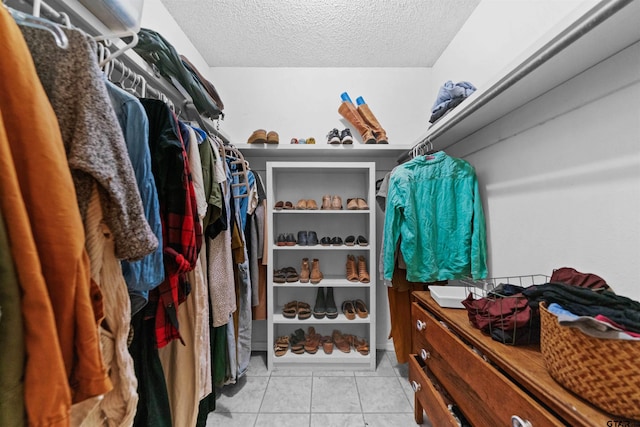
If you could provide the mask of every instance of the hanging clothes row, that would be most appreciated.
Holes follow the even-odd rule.
[[[16,266],[0,270],[0,346],[13,349],[0,355],[0,426],[89,426],[204,426],[207,414],[215,408],[215,386],[232,383],[246,372],[250,354],[252,309],[262,292],[260,259],[264,259],[264,190],[260,179],[240,155],[206,132],[181,120],[162,100],[138,98],[109,81],[98,65],[96,41],[78,29],[62,28],[68,40],[67,50],[59,48],[51,34],[39,28],[19,27],[5,9],[0,7],[0,89],[3,94],[0,100],[0,244],[4,249],[0,264]]]
[[[391,323],[391,332],[398,361],[405,364],[411,351],[410,298],[411,291],[424,289],[427,284],[444,283],[449,280],[468,278],[483,278],[487,276],[485,219],[476,175],[473,166],[464,160],[449,156],[442,150],[429,154],[417,155],[409,161],[396,167],[384,178],[376,194],[377,203],[385,212],[383,239],[381,251],[380,274],[388,288]]]

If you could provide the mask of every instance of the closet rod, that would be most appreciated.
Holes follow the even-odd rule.
[[[608,0],[600,2],[579,19],[530,56],[523,62],[488,89],[480,94],[465,108],[452,115],[451,120],[447,121],[430,133],[407,152],[398,157],[397,161],[401,163],[410,158],[412,152],[433,141],[444,134],[463,120],[519,81],[558,54],[629,4],[634,0]]]

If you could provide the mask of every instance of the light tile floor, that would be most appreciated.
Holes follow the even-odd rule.
[[[376,372],[282,370],[269,373],[266,367],[266,352],[253,352],[247,375],[236,383],[217,390],[216,410],[208,416],[207,427],[221,426],[226,427],[302,427],[418,427],[413,418],[413,391],[408,381],[408,365],[398,363],[393,352],[378,351]],[[425,413],[423,426],[431,427]]]

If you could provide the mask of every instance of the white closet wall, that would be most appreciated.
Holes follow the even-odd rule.
[[[168,42],[172,44],[178,53],[187,57],[192,64],[206,77],[209,66],[202,56],[176,22],[169,12],[160,0],[144,0],[144,5],[141,20],[141,27],[150,29],[155,31],[162,35]]]
[[[471,154],[449,150],[450,155],[462,155],[476,167],[483,197],[487,222],[491,273],[498,276],[538,273],[548,274],[553,268],[567,266],[602,276],[617,293],[638,300],[640,296],[640,139],[640,41],[511,113],[469,137],[463,145],[467,147],[480,145],[487,147]]]
[[[349,126],[338,113],[341,93],[347,91],[354,102],[358,96],[362,96],[387,132],[391,144],[411,144],[424,130],[430,116],[433,98],[426,95],[431,79],[431,69],[425,68],[329,68],[211,68],[210,74],[223,99],[228,116],[223,124],[225,132],[239,143],[245,143],[253,130],[260,128],[278,131],[282,143],[289,144],[291,137],[303,138],[314,137],[318,144],[326,144],[326,134],[333,128],[342,129]],[[327,64],[334,67],[340,64]]]
[[[447,80],[458,81],[468,81],[481,88],[521,62],[531,53],[530,47],[537,44],[538,40],[547,33],[557,34],[598,2],[597,0],[482,0],[432,68],[432,84],[428,92],[431,99],[435,98],[441,85]]]

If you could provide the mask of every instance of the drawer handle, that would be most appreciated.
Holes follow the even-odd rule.
[[[514,414],[511,418],[512,427],[533,427],[533,426],[530,421],[526,420],[524,420],[520,417]]]
[[[423,360],[426,360],[430,358],[430,352],[429,352],[424,349],[422,349],[421,352],[421,356]]]
[[[415,381],[412,381],[411,383],[412,389],[413,387],[414,392],[419,392],[417,391],[421,390],[421,385]]]
[[[418,331],[421,331],[426,329],[426,322],[421,321],[423,320],[418,319],[416,322],[416,327]]]

